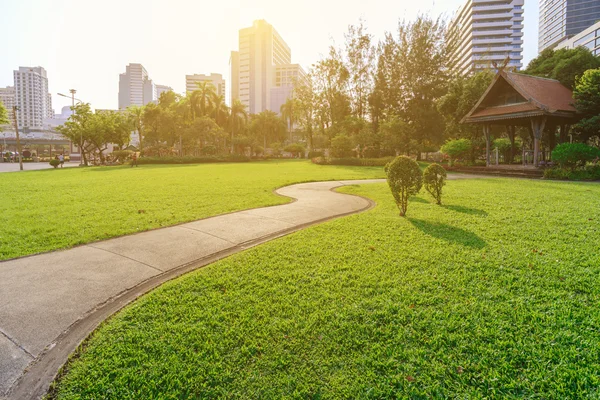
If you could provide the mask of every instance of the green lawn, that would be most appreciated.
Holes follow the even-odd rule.
[[[87,243],[108,238],[189,221],[238,210],[285,203],[290,200],[271,193],[276,188],[297,182],[323,180],[381,178],[385,176],[382,167],[317,166],[307,161],[271,161],[253,163],[162,166],[87,168],[75,168],[0,174],[0,260]]]
[[[400,217],[385,184],[348,187],[342,191],[370,197],[379,204],[374,210],[315,226],[236,255],[161,286],[112,318],[94,333],[82,352],[74,357],[52,397],[63,399],[92,398],[128,399],[139,398],[319,398],[336,399],[363,398],[529,398],[552,399],[600,398],[600,185],[500,179],[448,182],[443,207],[439,207],[424,193],[410,203],[407,218]]]

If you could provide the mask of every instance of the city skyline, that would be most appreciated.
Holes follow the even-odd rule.
[[[43,67],[47,70],[55,111],[70,102],[55,94],[77,88],[78,97],[97,108],[114,109],[118,108],[118,78],[126,64],[141,63],[155,82],[172,87],[176,93],[185,93],[184,75],[218,73],[229,78],[230,51],[237,48],[239,29],[249,26],[257,19],[264,19],[274,26],[294,51],[294,62],[307,69],[324,55],[331,44],[342,45],[348,25],[358,23],[360,18],[364,19],[375,41],[381,39],[386,31],[395,32],[399,19],[413,20],[419,13],[428,13],[433,16],[444,15],[448,22],[453,13],[463,5],[464,0],[454,0],[416,5],[411,3],[401,4],[390,8],[385,1],[376,0],[367,7],[360,1],[339,2],[323,5],[315,1],[291,13],[284,11],[297,5],[264,0],[251,3],[242,1],[205,6],[179,1],[173,2],[168,6],[149,1],[148,7],[139,7],[137,0],[117,7],[118,2],[110,0],[102,8],[94,9],[70,0],[62,0],[49,5],[39,0],[30,0],[21,2],[11,1],[5,6],[6,10],[0,17],[0,31],[8,37],[18,29],[18,21],[27,16],[32,17],[28,27],[35,27],[20,34],[18,41],[8,41],[0,64],[0,87],[12,86],[12,71],[23,65]],[[525,5],[524,66],[537,54],[537,4],[529,3]],[[200,27],[177,23],[177,29],[166,29],[181,15],[193,14],[197,8],[212,14]],[[40,30],[45,31],[47,40],[39,41]],[[113,20],[108,31],[105,22],[109,19]],[[135,31],[138,41],[130,40]],[[32,8],[39,11],[29,16]],[[140,18],[131,18],[136,12]]]

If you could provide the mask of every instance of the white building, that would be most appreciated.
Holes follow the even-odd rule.
[[[126,73],[120,74],[119,81],[119,109],[124,109],[131,105],[135,105],[142,106],[157,100],[157,93],[156,86],[150,78],[145,68],[140,64],[133,63],[126,66]]]
[[[282,106],[289,98],[293,96],[293,90],[296,85],[305,81],[307,77],[306,73],[299,64],[282,64],[275,67],[275,86],[270,89],[270,97],[269,110],[273,111],[279,114]]]
[[[17,115],[17,123],[19,128],[26,132],[32,130],[38,130],[43,129],[43,121],[47,118],[52,118],[54,114],[52,108],[51,96],[48,90],[48,81],[47,74],[44,68],[40,67],[19,67],[19,70],[14,71],[15,104],[18,108]]]
[[[448,40],[452,47],[451,66],[456,72],[463,75],[489,68],[493,68],[493,63],[501,64],[508,56],[510,60],[508,66],[518,70],[522,68],[523,34],[523,10],[524,0],[509,0],[505,1],[491,0],[468,0],[465,4],[454,16],[450,24]]]
[[[211,73],[210,75],[198,74],[186,75],[186,92],[188,93],[192,92],[198,88],[198,83],[203,82],[208,82],[213,85],[218,96],[223,96],[225,99],[226,93],[226,83],[221,74]]]
[[[600,22],[598,22],[591,26],[580,33],[570,38],[563,41],[556,45],[555,49],[571,49],[582,46],[590,50],[596,56],[600,55]]]
[[[157,99],[159,99],[161,94],[166,92],[173,91],[173,88],[170,87],[165,85],[158,85],[157,83],[156,88]]]
[[[276,66],[291,63],[291,51],[289,47],[273,27],[264,20],[256,20],[251,27],[239,30],[239,62],[236,70],[232,70],[232,74],[238,75],[238,92],[239,98],[250,114],[259,113],[271,107],[271,89],[276,86],[275,82],[276,76]],[[235,63],[232,63],[232,68],[236,67]]]
[[[9,125],[13,125],[13,107],[15,104],[15,90],[13,86],[9,86],[5,88],[0,88],[0,103],[2,103],[6,109],[8,113]]]

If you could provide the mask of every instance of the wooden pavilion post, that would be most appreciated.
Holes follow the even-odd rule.
[[[534,166],[537,168],[539,165],[539,156],[540,144],[542,137],[543,130],[546,123],[546,117],[545,116],[541,117],[531,117],[531,123],[532,131],[534,138]]]
[[[570,125],[565,124],[561,124],[559,128],[559,143],[566,143],[568,140],[568,132],[570,128]]]
[[[510,156],[509,163],[511,163],[514,161],[515,153],[515,126],[510,125],[505,128],[507,128],[507,132],[511,145]]]
[[[486,167],[490,167],[490,162],[491,142],[491,126],[487,124],[483,126],[483,130],[486,141]]]

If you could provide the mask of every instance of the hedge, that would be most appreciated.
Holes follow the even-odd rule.
[[[312,162],[319,165],[332,165],[355,166],[384,166],[396,158],[394,157],[372,158],[333,158],[317,157],[312,159]]]
[[[591,165],[589,164],[584,167],[578,168],[568,168],[560,167],[548,168],[544,170],[544,178],[551,179],[555,179],[579,181],[587,181],[600,180],[600,165]]]
[[[238,155],[228,155],[226,156],[208,156],[194,157],[192,156],[176,157],[171,156],[167,157],[142,157],[138,159],[138,164],[190,164],[213,163],[226,163],[249,162],[250,158],[246,156]]]

